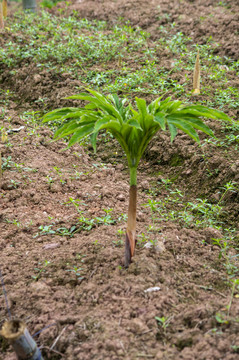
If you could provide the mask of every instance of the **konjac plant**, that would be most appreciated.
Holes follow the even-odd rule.
[[[129,203],[125,245],[125,266],[128,267],[135,252],[136,238],[136,214],[137,192],[137,169],[141,158],[151,139],[155,136],[158,131],[169,131],[172,143],[179,129],[199,143],[199,137],[196,130],[204,132],[208,135],[213,136],[212,130],[205,124],[201,118],[209,118],[214,119],[231,120],[228,116],[222,112],[200,105],[184,104],[180,101],[174,101],[169,98],[162,100],[162,97],[158,98],[147,105],[145,100],[140,98],[135,97],[135,107],[125,99],[121,99],[116,95],[111,94],[107,96],[87,88],[88,93],[83,93],[66,98],[68,99],[83,100],[89,103],[83,107],[68,107],[54,110],[46,114],[43,118],[43,122],[60,121],[61,124],[56,131],[54,137],[56,140],[71,135],[68,145],[69,147],[80,141],[85,137],[90,135],[93,148],[96,152],[96,141],[99,131],[105,130],[111,133],[121,146],[127,158],[130,174]]]

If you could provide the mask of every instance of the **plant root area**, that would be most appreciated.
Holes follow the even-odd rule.
[[[80,80],[68,78],[66,73],[57,75],[48,70],[40,70],[28,59],[27,66],[24,61],[16,65],[14,76],[4,64],[0,74],[0,83],[3,90],[0,94],[0,108],[5,109],[0,124],[7,129],[11,121],[6,142],[1,144],[2,167],[3,171],[0,188],[0,266],[8,298],[8,304],[12,317],[23,320],[41,348],[44,359],[91,360],[127,360],[146,359],[169,360],[237,360],[239,356],[239,296],[238,285],[233,289],[233,280],[239,278],[238,264],[239,168],[237,135],[227,147],[205,142],[206,137],[200,134],[204,147],[196,145],[184,133],[179,133],[172,145],[167,133],[160,133],[153,139],[140,164],[138,175],[137,240],[135,257],[127,270],[124,266],[124,243],[128,204],[129,178],[126,160],[115,140],[101,134],[96,155],[87,141],[64,151],[66,143],[62,141],[52,142],[53,132],[50,128],[32,120],[38,114],[74,103],[61,98],[83,91],[84,85]],[[176,32],[170,25],[174,21],[182,32],[200,44],[210,35],[222,45],[216,49],[218,55],[238,60],[238,30],[239,12],[235,1],[226,1],[227,7],[219,6],[217,1],[125,1],[83,1],[70,2],[66,10],[67,14],[77,13],[80,18],[103,20],[115,25],[124,18],[134,27],[138,26],[151,34],[149,41],[156,40],[159,26],[163,25]],[[16,358],[10,345],[0,336],[0,360],[12,360]],[[0,327],[9,318],[2,288],[0,294]],[[207,122],[219,139],[226,137],[219,123],[212,120]],[[238,120],[238,109],[225,106],[222,110]],[[162,64],[167,65],[173,58],[170,52],[162,54]],[[12,35],[7,33],[0,40],[1,47],[11,39]],[[234,86],[238,88],[238,82],[233,73],[227,73]],[[64,5],[60,3],[51,12],[57,15]],[[111,68],[118,67],[115,61],[106,65]],[[153,95],[138,96],[152,101]],[[47,96],[45,104],[36,100]],[[186,71],[179,74],[178,82],[185,75]],[[6,97],[7,89],[15,95]],[[227,192],[226,184],[232,185]]]

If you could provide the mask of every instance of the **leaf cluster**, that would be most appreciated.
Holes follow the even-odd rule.
[[[165,131],[169,131],[171,136],[172,142],[180,129],[197,142],[200,142],[197,131],[199,130],[210,136],[214,136],[212,130],[203,122],[202,117],[216,119],[231,120],[228,116],[222,112],[200,105],[184,104],[179,100],[174,101],[169,98],[162,100],[161,96],[147,105],[145,99],[135,98],[135,107],[125,99],[120,99],[116,94],[112,94],[105,96],[98,92],[90,89],[85,89],[89,92],[67,97],[70,99],[87,101],[89,103],[83,107],[68,107],[54,110],[47,114],[43,118],[43,122],[48,122],[57,120],[62,122],[60,126],[55,133],[55,140],[71,135],[68,145],[69,147],[80,141],[83,138],[90,135],[94,150],[96,150],[96,141],[99,131],[106,130],[110,132],[118,141],[126,154],[128,162],[130,168],[137,168],[139,162],[148,144],[154,135],[160,130]]]

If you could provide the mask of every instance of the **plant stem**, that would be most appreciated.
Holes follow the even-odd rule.
[[[1,186],[2,176],[2,161],[1,152],[1,148],[0,151],[0,184]]]
[[[4,23],[3,14],[2,3],[0,3],[0,30],[4,30]]]
[[[232,291],[231,294],[230,301],[228,305],[228,309],[227,316],[229,316],[230,311],[232,304],[234,294],[235,290],[236,281],[233,281]]]
[[[131,167],[130,170],[130,186],[135,185],[136,187],[137,183],[137,168],[135,167]]]
[[[128,217],[126,233],[125,252],[125,266],[128,267],[131,262],[131,259],[134,254],[136,241],[136,215],[137,195],[137,186],[135,185],[130,185],[129,200]]]

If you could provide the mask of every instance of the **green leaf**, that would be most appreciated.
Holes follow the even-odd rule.
[[[66,116],[70,114],[70,113],[74,113],[76,110],[75,108],[71,108],[67,107],[68,108],[63,108],[54,110],[50,112],[43,116],[43,120],[42,122],[44,123],[58,119],[64,120]]]
[[[119,143],[124,151],[127,157],[129,163],[130,159],[130,156],[128,146],[125,141],[125,140],[119,132],[114,130],[114,128],[110,129],[108,129],[109,131],[113,136]]]
[[[198,143],[200,143],[200,141],[197,133],[191,125],[181,119],[173,118],[172,116],[168,116],[170,117],[167,117],[168,125],[172,125],[181,130],[191,137],[192,138]],[[172,139],[171,140],[172,142]]]
[[[142,117],[143,119],[147,114],[147,108],[145,99],[141,99],[136,97],[135,99],[137,104],[137,106]]]
[[[167,110],[171,105],[173,102],[172,100],[171,102],[171,97],[169,97],[164,100],[160,102],[159,106],[159,110],[162,112],[163,110]]]
[[[103,129],[112,130],[116,131],[116,132],[120,133],[122,127],[119,123],[118,121],[111,121],[101,125],[98,129],[98,131]]]
[[[122,99],[121,101],[120,98],[115,94],[109,94],[107,98],[111,100],[117,109],[118,111],[119,109],[119,111],[123,109]]]
[[[134,127],[140,130],[142,130],[141,126],[140,125],[136,119],[129,119],[126,124]]]
[[[156,113],[154,117],[154,121],[158,123],[160,126],[162,130],[166,130],[166,125],[165,114],[164,114],[160,112]]]
[[[74,95],[64,98],[67,99],[83,100],[91,102],[92,100],[92,96],[91,96],[87,93],[81,93],[79,94]]]
[[[96,143],[98,132],[93,132],[95,133],[92,133],[90,138],[92,146],[94,150],[94,153],[96,153]]]
[[[169,101],[167,108],[166,106],[167,112],[168,113],[172,114],[173,113],[179,109],[182,103],[181,101],[171,101],[170,103]]]
[[[85,122],[90,122],[94,121],[95,122],[99,119],[102,114],[95,111],[85,111],[83,112],[82,112],[81,116],[80,123]]]
[[[130,111],[131,111],[135,118],[139,118],[140,116],[139,112],[134,109],[133,108],[130,104]]]
[[[196,129],[197,129],[213,137],[214,135],[212,130],[200,119],[196,117],[193,117],[193,115],[189,116],[190,115],[181,115],[180,113],[176,113],[167,117],[171,120],[176,120],[181,121],[187,123]]]
[[[171,143],[172,143],[177,134],[177,129],[173,124],[169,123],[168,122],[168,126],[171,136]]]
[[[141,157],[151,139],[160,129],[165,130],[168,128],[171,136],[171,141],[173,141],[179,129],[186,133],[197,142],[199,142],[197,131],[201,131],[210,136],[213,136],[213,132],[203,121],[200,117],[204,117],[231,121],[227,115],[217,110],[211,109],[201,105],[192,105],[188,104],[184,105],[179,101],[174,101],[169,97],[162,101],[162,97],[156,99],[147,106],[145,99],[135,98],[135,108],[129,103],[127,99],[121,99],[115,94],[106,96],[96,91],[87,88],[87,92],[69,97],[71,99],[76,99],[89,102],[82,108],[64,108],[55,110],[47,114],[43,118],[44,122],[54,120],[58,120],[62,122],[54,135],[58,138],[73,134],[67,146],[71,146],[86,136],[91,135],[91,142],[95,152],[98,132],[103,129],[109,131],[118,141],[126,154],[129,166],[137,167]]]
[[[69,148],[70,147],[81,140],[83,138],[88,135],[92,133],[94,129],[94,124],[89,124],[91,125],[86,125],[82,127],[78,130],[75,133],[71,138],[69,142],[67,147]]]
[[[159,109],[160,105],[160,102],[163,96],[162,94],[162,96],[156,99],[149,104],[147,108],[149,113],[151,113],[155,114],[155,112]]]
[[[93,103],[89,103],[85,105],[84,109],[94,110],[95,109],[99,107],[97,106]]]
[[[80,108],[74,110],[77,110],[73,112],[70,112],[62,118],[62,120],[67,119],[81,119],[79,118],[83,115],[81,114],[85,111],[82,109],[78,109]]]
[[[229,116],[222,112],[218,110],[212,109],[205,106],[199,105],[186,105],[188,106],[184,106],[180,111],[181,114],[186,114],[199,116],[208,118],[225,120],[228,121],[232,121]]]
[[[94,131],[98,132],[101,128],[101,126],[106,124],[109,123],[110,119],[112,119],[112,117],[108,116],[104,116],[103,118],[99,118],[99,119],[95,124]]]
[[[90,89],[86,89],[96,98],[94,99],[90,101],[96,102],[96,100],[95,99],[97,99],[99,103],[99,107],[100,109],[104,109],[109,115],[113,115],[115,117],[121,122],[122,122],[122,118],[119,112],[114,105],[110,104],[105,96],[104,96],[98,92],[95,91]]]
[[[150,114],[146,114],[146,115],[141,121],[141,126],[144,132],[146,132],[150,129],[155,127],[156,123],[155,125],[155,118],[154,116]]]
[[[91,105],[87,107],[91,109],[93,108],[96,108],[101,109],[105,111],[109,114],[114,116],[117,118],[121,119],[121,117],[118,112],[114,107],[115,106],[111,105],[103,95],[101,95],[95,91],[91,90],[87,90],[95,96],[91,96],[89,95],[84,93],[76,95],[71,96],[66,99],[75,99],[88,101],[92,104]]]
[[[54,137],[55,138],[57,139],[59,136],[61,137],[67,136],[68,135],[74,132],[79,126],[79,125],[76,121],[72,120],[74,121],[70,121],[70,123],[67,123],[63,125],[55,132]],[[64,134],[63,136],[62,136],[59,135]]]

